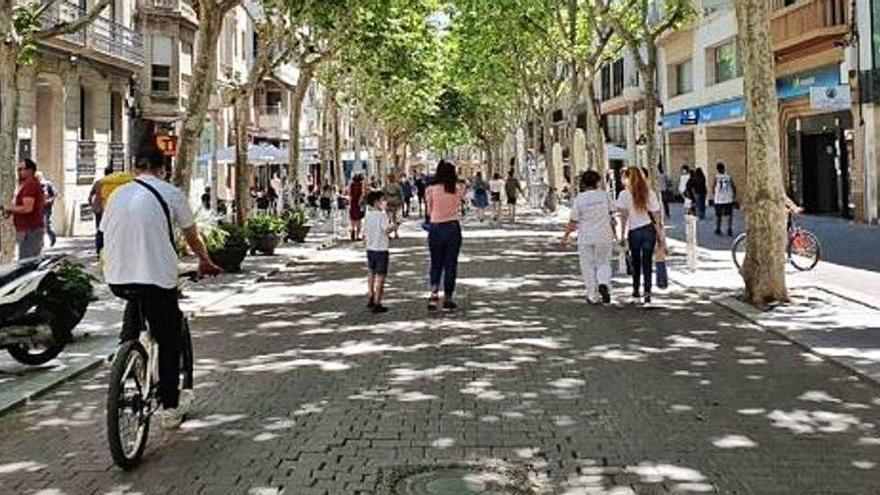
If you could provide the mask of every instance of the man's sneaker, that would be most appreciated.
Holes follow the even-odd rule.
[[[375,308],[376,305],[371,295],[368,300],[367,307],[368,309],[372,309]]]
[[[457,309],[457,305],[454,301],[450,300],[445,300],[443,303],[443,309],[446,310],[453,310]]]
[[[378,305],[374,305],[372,308],[372,313],[377,314],[383,313],[387,313],[389,310],[388,308],[380,304]]]
[[[162,412],[162,416],[161,420],[163,429],[177,429],[183,421],[185,414],[179,406],[178,408],[168,409],[164,409]]]
[[[608,285],[602,284],[598,285],[598,290],[600,294],[602,302],[605,304],[609,304],[611,301],[611,297]]]

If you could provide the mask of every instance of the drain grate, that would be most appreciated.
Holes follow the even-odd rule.
[[[380,474],[375,493],[379,495],[536,495],[530,486],[528,473],[525,469],[516,467],[496,467],[473,465],[449,465],[445,466],[406,466],[382,468]]]

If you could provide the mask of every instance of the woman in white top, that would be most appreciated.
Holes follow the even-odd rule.
[[[562,240],[564,244],[568,242],[570,234],[577,228],[578,234],[578,245],[581,270],[587,293],[587,302],[594,304],[599,302],[610,303],[610,285],[612,273],[611,262],[614,240],[611,218],[611,203],[606,192],[598,189],[602,177],[596,172],[591,170],[583,173],[580,179],[580,188],[582,192],[574,200],[571,211],[571,216]]]
[[[637,168],[628,168],[626,172],[626,189],[620,193],[617,206],[621,213],[623,238],[620,245],[624,245],[628,241],[632,264],[633,298],[640,298],[640,281],[643,277],[645,303],[651,303],[652,262],[654,249],[658,242],[663,246],[665,240],[662,234],[663,230],[663,222],[660,203],[655,192],[650,189],[642,171]]]

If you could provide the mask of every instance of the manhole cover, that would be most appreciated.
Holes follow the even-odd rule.
[[[441,468],[441,469],[426,471],[410,475],[398,481],[393,494],[398,495],[514,495],[518,493],[504,487],[508,482],[503,475],[491,472],[462,468]]]

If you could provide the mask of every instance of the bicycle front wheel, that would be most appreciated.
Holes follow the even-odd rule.
[[[746,233],[741,233],[734,241],[731,249],[733,260],[737,268],[737,269],[741,269],[743,263],[745,258],[747,245],[747,240]]]
[[[107,437],[111,454],[115,464],[124,469],[131,469],[140,462],[148,439],[150,415],[150,394],[147,377],[149,372],[147,354],[142,345],[136,341],[129,341],[122,345],[115,358],[112,366],[106,407],[107,429]]]
[[[819,262],[821,253],[821,248],[818,238],[812,233],[802,229],[798,229],[791,234],[787,250],[790,263],[799,271],[808,271],[813,269]]]

